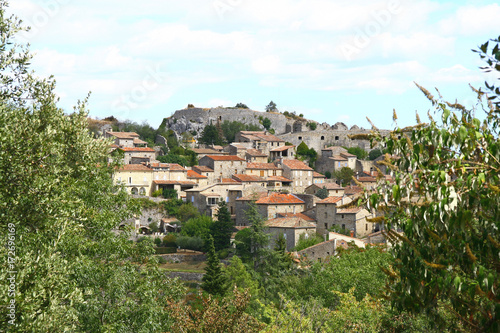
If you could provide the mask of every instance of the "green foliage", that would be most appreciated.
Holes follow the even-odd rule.
[[[226,284],[224,288],[227,292],[229,294],[235,287],[242,291],[246,289],[248,290],[251,296],[255,297],[258,295],[259,285],[258,281],[252,276],[238,256],[233,256],[230,261],[229,266],[225,267],[223,270],[224,275]]]
[[[166,254],[175,253],[177,252],[177,248],[175,247],[159,247],[155,248],[155,254]]]
[[[308,160],[309,164],[310,167],[314,167],[314,164],[317,159],[317,153],[313,148],[309,148],[306,143],[302,141],[297,148],[297,152],[296,154],[300,159],[304,160],[304,159]]]
[[[258,211],[257,206],[255,202],[251,202],[247,207],[245,214],[250,225],[249,229],[249,238],[250,252],[252,257],[254,268],[257,272],[262,266],[262,261],[265,256],[267,252],[267,246],[269,242],[269,236],[266,232],[267,228],[265,225],[265,220]]]
[[[265,110],[267,111],[265,112],[276,112],[278,111],[276,103],[273,102],[273,101],[269,101],[271,102],[266,106]]]
[[[167,216],[173,216],[178,218],[180,207],[185,203],[180,199],[171,199],[169,200],[160,202],[158,205],[169,215]]]
[[[177,237],[175,234],[171,233],[163,237],[163,246],[168,247],[175,247],[176,245],[176,241]]]
[[[486,62],[487,66],[480,67],[482,71],[486,73],[495,72],[500,72],[500,36],[497,38],[491,39],[479,47],[479,50],[473,50],[471,51],[479,53],[481,59],[482,59]],[[486,88],[490,93],[489,100],[494,106],[496,112],[500,112],[500,86],[491,85],[485,82]]]
[[[199,143],[201,143],[209,145],[222,145],[225,143],[225,139],[223,135],[223,130],[221,126],[219,131],[218,126],[210,124],[209,124],[207,125],[206,125],[199,139],[198,138]]]
[[[270,119],[266,117],[266,118],[263,119],[262,124],[266,130],[270,130],[271,124],[272,124]]]
[[[324,174],[327,179],[331,179],[332,177],[332,173],[330,171],[326,171]]]
[[[334,178],[341,182],[342,186],[346,186],[350,184],[354,175],[354,171],[351,168],[347,167],[343,167],[339,170],[334,172]]]
[[[235,106],[235,108],[239,108],[248,109],[248,106],[246,104],[242,103],[237,103]]]
[[[208,240],[211,236],[210,234],[212,226],[214,223],[210,217],[205,215],[201,215],[196,217],[191,218],[186,222],[182,224],[181,233],[183,236],[198,237],[204,240],[204,241],[208,246]]]
[[[198,237],[183,236],[179,236],[176,241],[176,244],[182,249],[186,249],[196,251],[203,251],[205,244],[204,240],[202,238]]]
[[[14,35],[21,28],[18,19],[5,14],[7,2],[0,0],[0,79],[2,86],[0,94],[0,210],[2,221],[0,225],[0,261],[0,278],[7,284],[7,277],[15,277],[15,295],[9,295],[7,287],[0,288],[1,309],[0,331],[19,332],[123,332],[169,331],[172,322],[165,310],[167,296],[178,301],[185,290],[178,282],[165,277],[155,266],[153,242],[130,243],[126,234],[117,234],[113,231],[120,223],[139,211],[139,205],[113,183],[112,176],[115,166],[107,164],[109,141],[95,140],[88,130],[86,99],[77,105],[73,114],[67,115],[58,107],[53,77],[47,80],[37,79],[28,67],[31,59],[26,47],[21,47],[13,43]],[[15,299],[15,325],[9,325],[7,303]],[[9,268],[8,260],[15,245],[15,261]]]
[[[175,216],[182,222],[185,222],[189,220],[189,219],[196,218],[200,216],[200,214],[197,208],[191,203],[182,203],[177,212]]]
[[[345,236],[350,236],[350,232],[352,232],[348,229],[343,229],[338,225],[333,224],[328,230],[332,232],[334,232],[340,234],[347,235]]]
[[[159,189],[155,191],[150,195],[153,197],[159,197],[163,195],[163,191],[160,189]]]
[[[309,126],[310,130],[314,130],[313,131],[317,128],[317,123],[313,122],[308,122],[307,125],[308,128]]]
[[[178,194],[176,189],[170,188],[164,188],[162,192],[162,196],[167,199],[176,199],[178,198]]]
[[[329,196],[329,192],[324,185],[323,188],[319,189],[315,194],[315,196],[321,199],[324,199],[328,197]]]
[[[157,237],[154,238],[154,243],[156,247],[158,247],[162,245],[162,241],[161,238]]]
[[[404,237],[390,230],[389,237],[395,242],[394,251],[397,262],[393,272],[389,272],[392,279],[389,288],[395,308],[427,313],[439,323],[439,300],[446,301],[456,314],[456,321],[476,331],[498,331],[500,306],[499,286],[500,274],[498,268],[500,251],[498,222],[500,214],[499,176],[500,164],[500,141],[498,137],[498,114],[492,104],[482,101],[483,94],[478,92],[478,103],[487,113],[483,119],[475,118],[475,110],[470,110],[457,103],[450,103],[433,97],[426,89],[419,87],[435,107],[435,113],[442,119],[438,122],[431,118],[429,124],[420,124],[404,131],[398,128],[386,140],[389,153],[400,157],[391,161],[391,168],[395,174],[395,183],[380,187],[377,193],[365,197],[369,208],[382,209],[388,208],[386,216],[386,226],[393,228],[402,228]],[[406,198],[412,196],[410,203]]]
[[[351,154],[356,155],[357,159],[364,160],[368,157],[368,152],[362,148],[360,147],[352,147],[347,149],[347,152]]]
[[[317,234],[307,234],[307,238],[305,234],[301,234],[298,241],[296,247],[295,245],[294,251],[300,251],[307,248],[315,245],[320,243],[324,241],[324,239],[321,235]]]
[[[379,149],[374,149],[372,150],[371,150],[368,156],[369,158],[369,160],[374,160],[382,155],[382,151]]]
[[[173,153],[169,153],[169,154],[164,155],[157,158],[161,163],[175,163],[185,167],[186,166],[190,166],[191,164],[189,159],[184,156]]]
[[[224,133],[225,138],[228,143],[234,142],[236,133],[240,131],[260,131],[261,129],[258,125],[250,124],[246,124],[236,121],[231,121],[225,120],[222,124],[221,126]]]
[[[149,147],[153,147],[155,142],[156,136],[157,131],[148,124],[145,121],[141,124],[127,120],[125,121],[120,123],[119,122],[118,127],[120,131],[129,132],[135,132],[139,135],[142,140],[147,142]]]
[[[225,201],[220,201],[218,205],[218,211],[216,215],[216,219],[210,227],[210,232],[214,240],[214,244],[216,251],[219,251],[226,248],[230,247],[230,242],[231,236],[233,229],[233,224],[231,220],[231,216]]]
[[[213,240],[212,236],[209,236],[208,243],[207,261],[207,265],[205,269],[205,273],[202,280],[201,288],[207,292],[212,295],[218,295],[222,296],[225,292],[224,285],[225,287],[225,278],[223,274],[220,261],[216,254]]]

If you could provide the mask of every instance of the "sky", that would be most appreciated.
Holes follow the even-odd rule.
[[[494,1],[362,0],[174,0],[11,0],[9,12],[18,16],[32,30],[18,34],[19,43],[29,43],[33,54],[32,68],[40,77],[55,76],[61,107],[68,111],[91,92],[88,107],[90,117],[101,119],[112,115],[121,120],[145,121],[156,129],[163,119],[190,104],[200,107],[233,106],[240,102],[262,112],[272,99],[280,111],[303,113],[306,118],[331,124],[338,122],[370,128],[366,116],[379,128],[390,129],[414,124],[416,110],[423,120],[432,105],[413,83],[418,83],[433,92],[436,86],[445,99],[473,106],[475,98],[468,84],[482,88],[485,80],[492,81],[477,68],[483,64],[476,53],[470,50],[500,34],[500,5]],[[398,123],[393,122],[393,108],[398,113]]]

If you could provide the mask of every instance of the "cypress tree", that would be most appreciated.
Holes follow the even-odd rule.
[[[224,289],[225,281],[220,264],[220,261],[217,256],[215,250],[213,238],[210,234],[209,241],[209,247],[207,255],[207,266],[205,269],[206,272],[202,279],[202,283],[201,288],[210,294],[215,295],[223,295],[225,291]]]
[[[219,204],[218,211],[216,215],[217,219],[211,226],[211,235],[213,236],[215,249],[217,251],[230,247],[230,242],[231,236],[233,229],[233,224],[231,220],[231,216],[227,206],[226,202],[222,201]]]

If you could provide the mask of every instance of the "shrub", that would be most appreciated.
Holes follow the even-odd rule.
[[[164,188],[162,192],[163,197],[167,199],[177,199],[178,195],[177,190],[172,188]]]
[[[176,240],[177,239],[176,235],[171,233],[163,237],[163,246],[168,247],[174,247],[177,245]]]
[[[151,196],[154,197],[158,197],[162,195],[162,191],[163,190],[159,189],[155,191],[154,191]]]
[[[330,171],[326,171],[325,174],[324,174],[327,179],[331,179],[332,175]]]
[[[228,249],[224,249],[219,251],[218,250],[217,255],[219,259],[225,259],[227,258],[229,254],[229,250]]]
[[[175,247],[158,247],[156,248],[155,249],[155,253],[158,254],[166,254],[175,253],[177,252],[177,248]]]
[[[176,242],[179,247],[183,249],[187,249],[197,251],[202,251],[202,250],[204,246],[204,242],[202,238],[198,237],[181,236],[179,237],[178,237]]]
[[[166,264],[167,262],[167,261],[164,257],[160,256],[158,258],[158,263],[161,264]]]
[[[162,245],[162,241],[159,237],[155,237],[157,238],[154,238],[154,243],[156,247],[160,247]]]

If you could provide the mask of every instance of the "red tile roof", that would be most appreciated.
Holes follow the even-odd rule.
[[[188,178],[203,179],[208,178],[205,176],[201,175],[198,173],[192,170],[187,170],[187,176]]]
[[[167,168],[171,171],[186,171],[186,169],[180,165],[176,163],[163,163],[153,162],[149,164],[150,167],[154,169],[159,168]]]
[[[119,171],[134,171],[146,172],[150,172],[154,171],[150,168],[142,164],[126,164],[128,165],[124,165],[118,168]]]
[[[304,204],[304,201],[292,194],[278,193],[271,193],[271,194],[265,197],[263,197],[256,201],[257,204]]]
[[[316,203],[319,204],[331,204],[336,203],[342,200],[342,197],[338,196],[330,196]]]
[[[274,170],[281,169],[272,163],[247,163],[247,165],[246,169],[259,169],[270,170]]]
[[[326,178],[326,176],[323,176],[325,175],[319,173],[315,171],[313,173],[313,177],[316,178]]]
[[[339,154],[343,157],[349,158],[350,157],[356,157],[356,155],[351,154],[347,152],[342,152]]]
[[[136,144],[147,144],[147,142],[139,139],[140,138],[134,138],[133,143]]]
[[[376,178],[372,177],[360,177],[356,179],[360,182],[376,182]]]
[[[355,214],[361,211],[363,209],[360,207],[352,207],[354,208],[341,209],[337,210],[337,213],[340,214]]]
[[[240,182],[265,182],[266,180],[260,177],[254,175],[238,174],[234,174],[232,178]]]
[[[206,155],[205,158],[209,158],[215,161],[245,161],[245,160],[235,155],[220,155],[222,156],[214,155]]]
[[[119,149],[125,152],[155,152],[155,150],[151,148],[147,147],[136,147],[132,148],[128,147],[123,147]]]
[[[251,156],[262,157],[266,157],[268,156],[261,151],[256,149],[247,149],[246,154],[250,155]]]
[[[138,138],[139,136],[140,135],[134,132],[107,132],[107,134],[109,134],[117,138],[122,139],[132,139],[136,137]]]
[[[209,148],[193,148],[192,151],[193,151],[197,154],[215,154],[220,155],[218,154],[223,154],[223,153],[213,149]]]
[[[364,191],[363,190],[361,187],[357,186],[346,186],[344,189],[344,193],[348,195],[359,193]]]
[[[293,181],[289,179],[282,176],[271,176],[267,177],[267,180],[270,181],[276,181],[287,182],[291,182]]]
[[[335,155],[329,158],[336,161],[347,161],[347,159],[339,155]]]
[[[293,170],[309,170],[313,171],[313,169],[311,168],[303,162],[295,159],[293,160],[283,160],[283,164]]]
[[[336,190],[345,189],[339,185],[335,183],[321,183],[319,184],[312,184],[314,185],[321,189],[324,187],[328,190]]]
[[[214,170],[207,166],[203,166],[199,165],[200,166],[193,166],[192,169],[199,173],[202,172],[214,172]]]
[[[269,150],[273,152],[279,151],[283,151],[296,147],[292,145],[293,146],[288,146],[284,145],[286,146],[282,146]]]
[[[219,183],[219,184],[223,183],[240,184],[240,182],[234,179],[230,178],[222,178],[220,182]]]

